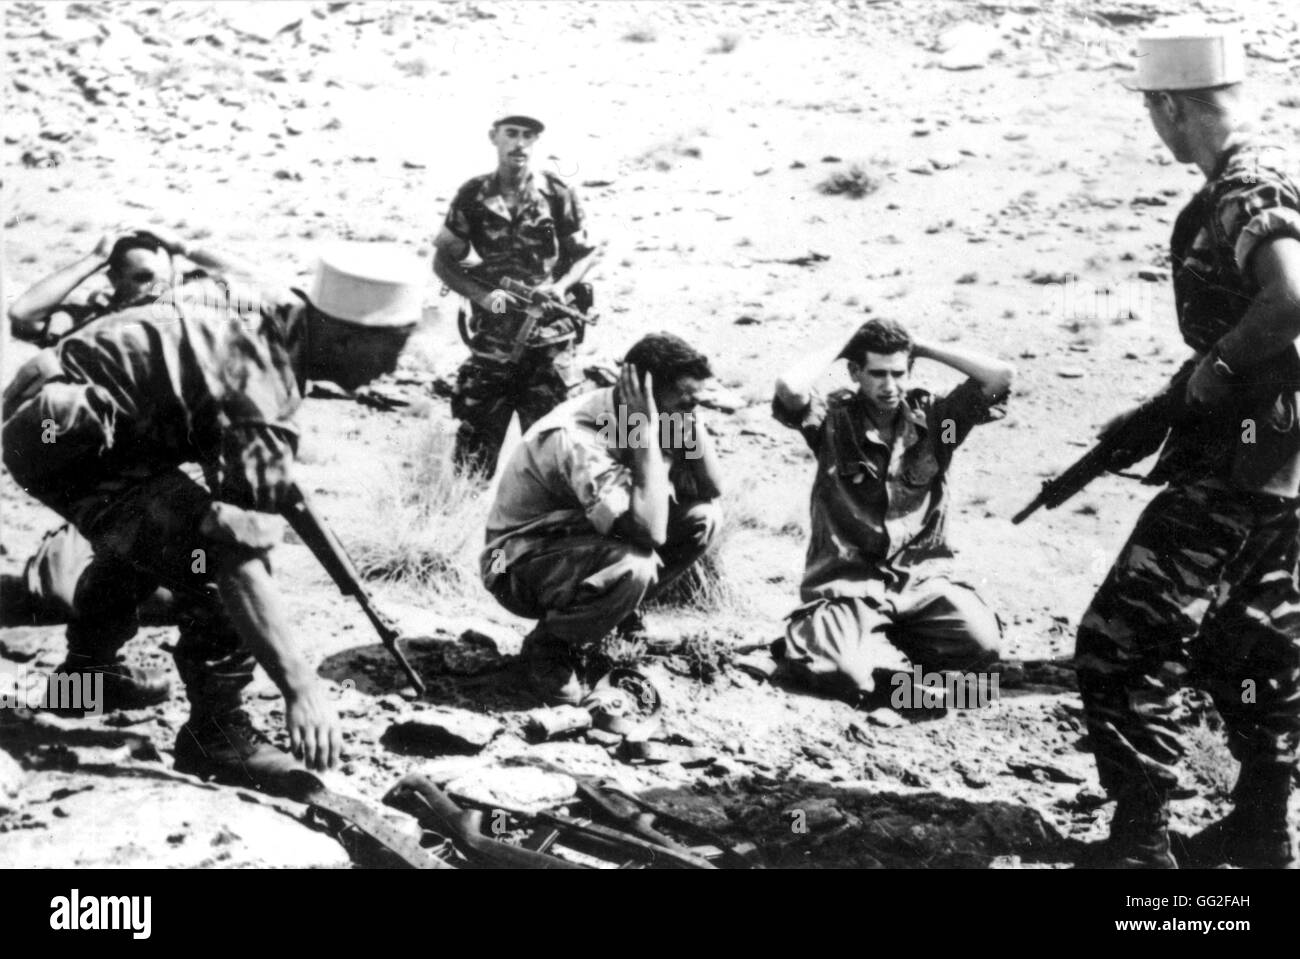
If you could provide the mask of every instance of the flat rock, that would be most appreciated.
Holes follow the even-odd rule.
[[[396,723],[389,727],[380,741],[384,746],[397,752],[416,755],[474,754],[486,747],[502,728],[501,723],[493,718],[473,712],[448,708],[420,713],[418,718]]]
[[[20,764],[8,752],[0,751],[0,802],[5,797],[17,797],[26,775]]]
[[[133,778],[124,780],[97,782],[96,787],[59,798],[57,815],[50,806],[31,807],[37,828],[11,828],[3,838],[5,865],[21,868],[230,868],[237,867],[288,868],[348,868],[351,862],[342,846],[330,836],[307,827],[292,814],[257,800],[249,802],[244,791],[201,785],[182,778],[157,780]],[[0,818],[2,827],[11,817]]]
[[[525,766],[517,767],[491,767],[471,772],[447,784],[446,791],[453,796],[503,808],[533,811],[552,807],[574,798],[577,793],[577,784],[571,776]]]

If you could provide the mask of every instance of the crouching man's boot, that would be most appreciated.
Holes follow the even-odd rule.
[[[540,624],[524,640],[520,655],[530,689],[549,706],[578,705],[590,691],[583,681],[580,657],[569,644],[546,633]]]
[[[1233,791],[1234,808],[1228,815],[1182,843],[1179,859],[1186,865],[1196,867],[1215,867],[1227,865],[1243,868],[1293,869],[1297,867],[1294,839],[1287,823],[1288,804],[1292,787],[1293,769],[1288,763],[1244,763]]]
[[[1108,839],[1098,846],[1083,865],[1105,868],[1132,869],[1176,869],[1179,865],[1172,854],[1168,829],[1169,813],[1166,794],[1147,788],[1139,788],[1118,794]]]
[[[171,693],[171,683],[161,672],[127,665],[119,656],[70,651],[65,661],[54,670],[49,679],[43,707],[56,715],[79,718],[90,712],[109,712],[120,709],[139,709],[166,702]]]

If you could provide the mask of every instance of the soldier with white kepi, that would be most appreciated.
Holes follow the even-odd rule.
[[[1221,25],[1168,27],[1138,39],[1137,83],[1154,130],[1177,161],[1197,165],[1206,181],[1176,219],[1171,240],[1172,275],[1179,331],[1194,354],[1171,386],[1172,426],[1152,435],[1147,453],[1164,444],[1148,482],[1167,485],[1146,508],[1082,619],[1077,636],[1076,661],[1088,732],[1103,788],[1116,802],[1108,840],[1100,847],[1100,863],[1124,867],[1170,868],[1180,864],[1285,867],[1296,863],[1287,817],[1300,734],[1300,360],[1294,343],[1300,334],[1300,190],[1282,169],[1281,156],[1247,131],[1241,40]],[[1176,692],[1185,681],[1208,690],[1223,720],[1230,750],[1241,765],[1231,814],[1182,845],[1171,846],[1168,805],[1182,753]],[[1126,422],[1126,413],[1106,428],[1112,431]]]

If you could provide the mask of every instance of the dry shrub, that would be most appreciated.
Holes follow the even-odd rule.
[[[855,199],[861,198],[876,192],[880,186],[880,180],[872,175],[866,168],[858,164],[853,164],[846,170],[836,171],[818,185],[817,190],[824,195],[845,195]]]
[[[1217,712],[1200,715],[1198,724],[1184,726],[1180,735],[1186,750],[1184,766],[1187,775],[1199,786],[1203,800],[1229,803],[1239,764],[1231,755],[1226,744],[1226,736]]]
[[[682,655],[685,660],[690,677],[706,684],[711,684],[726,671],[735,659],[735,650],[732,644],[707,632],[702,631],[686,635],[683,639]]]
[[[622,38],[625,42],[646,43],[654,42],[657,38],[657,32],[651,23],[642,23],[632,28]]]
[[[465,596],[478,581],[478,562],[489,505],[481,479],[460,475],[452,465],[453,437],[431,425],[417,440],[410,460],[401,466],[391,481],[378,488],[372,522],[357,536],[354,558],[362,577],[407,584],[441,597]]]
[[[734,32],[727,32],[719,35],[717,46],[710,49],[711,53],[725,54],[734,51],[740,43],[741,35]]]

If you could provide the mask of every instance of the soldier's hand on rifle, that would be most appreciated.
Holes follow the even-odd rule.
[[[333,768],[341,757],[341,734],[337,714],[325,697],[321,684],[314,682],[304,688],[290,691],[286,695],[286,724],[290,737],[293,755],[303,760],[310,769],[320,770]]]
[[[522,299],[502,289],[496,288],[483,296],[478,302],[485,310],[498,315],[508,312],[512,307],[524,304]]]

